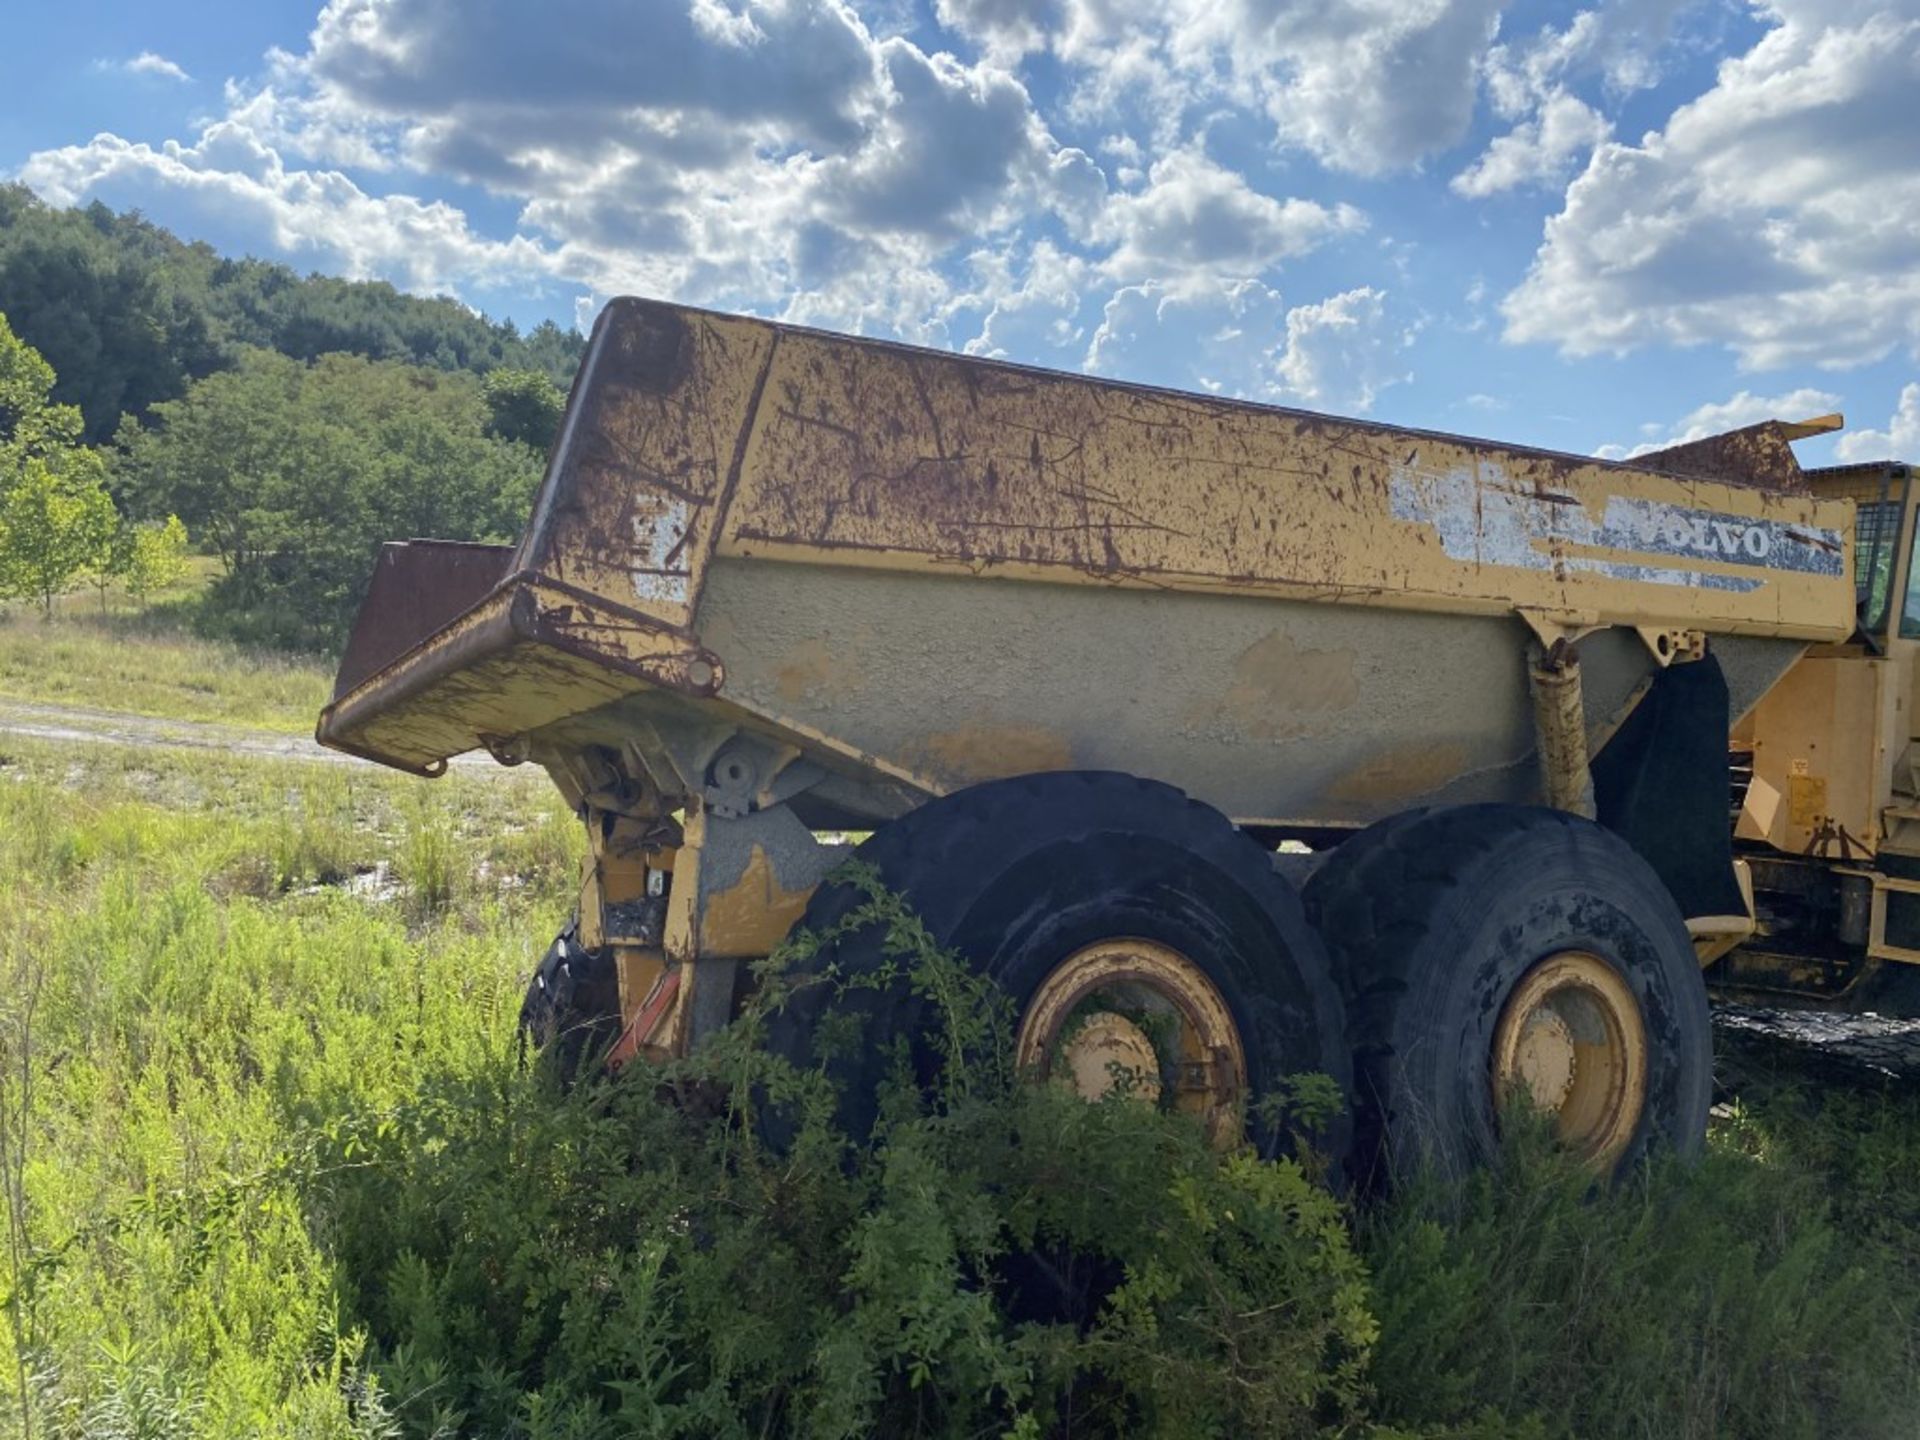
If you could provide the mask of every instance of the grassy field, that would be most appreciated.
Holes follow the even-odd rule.
[[[6,1221],[0,1434],[103,1437],[1012,1434],[1310,1435],[1332,1440],[1901,1436],[1919,1434],[1920,1102],[1897,1088],[1811,1085],[1767,1051],[1733,1056],[1706,1163],[1658,1170],[1603,1196],[1524,1140],[1500,1174],[1357,1216],[1286,1164],[1222,1163],[1128,1106],[1064,1109],[982,1085],[941,1114],[905,1116],[879,1155],[804,1145],[784,1160],[710,1116],[720,1065],[741,1065],[739,1095],[783,1083],[728,1050],[668,1079],[678,1104],[635,1082],[563,1093],[521,1063],[513,1025],[528,968],[571,904],[581,837],[540,774],[485,772],[423,783],[373,768],[0,739],[0,1194]],[[77,705],[150,703],[173,717],[309,724],[295,681],[261,700],[263,663],[162,635],[157,660],[130,627],[126,672],[176,675],[148,693],[75,680]],[[1125,1281],[1097,1322],[1043,1323],[984,1280],[1051,1237],[1107,1254]],[[0,628],[23,699],[58,698],[33,680],[33,638],[113,651],[113,629],[72,617]]]
[[[37,1434],[328,1434],[349,1426],[342,1385],[358,1344],[334,1308],[332,1275],[287,1177],[305,1135],[415,1095],[425,1074],[508,1064],[523,975],[576,875],[577,824],[549,800],[543,777],[450,778],[432,786],[367,770],[114,749],[7,744],[0,766],[0,962],[5,972],[0,1128],[4,1130],[14,1332],[8,1379],[17,1422],[23,1382]]]
[[[96,710],[130,712],[164,719],[222,723],[289,733],[309,733],[332,688],[332,666],[321,659],[289,657],[196,638],[180,627],[179,618],[212,576],[201,559],[185,581],[138,612],[118,598],[103,612],[96,597],[82,593],[66,597],[47,621],[31,606],[0,607],[0,703],[8,699]]]

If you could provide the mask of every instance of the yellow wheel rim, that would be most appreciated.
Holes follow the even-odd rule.
[[[1639,1003],[1618,971],[1595,954],[1567,950],[1538,961],[1517,984],[1501,1014],[1494,1039],[1492,1069],[1497,1105],[1522,1101],[1548,1116],[1562,1145],[1597,1168],[1607,1168],[1623,1154],[1638,1128],[1645,1107],[1648,1061],[1645,1025]]]
[[[1137,1100],[1194,1115],[1204,1125],[1212,1143],[1224,1147],[1236,1141],[1244,1129],[1242,1107],[1247,1088],[1247,1064],[1241,1038],[1223,996],[1201,968],[1177,949],[1145,939],[1118,938],[1090,944],[1061,961],[1042,981],[1021,1018],[1015,1058],[1024,1073],[1069,1085],[1086,1100],[1098,1100],[1118,1090]]]

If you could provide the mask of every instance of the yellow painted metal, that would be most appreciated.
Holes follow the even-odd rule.
[[[721,554],[904,568],[937,568],[1075,583],[1231,590],[1376,605],[1509,612],[1517,608],[1592,614],[1605,623],[1648,623],[1835,639],[1850,629],[1851,573],[1757,572],[1738,540],[1755,521],[1829,534],[1839,562],[1850,511],[1800,495],[1667,476],[1570,456],[1010,367],[794,331],[780,331],[766,375],[765,402],[748,421],[739,480],[716,537]],[[1661,533],[1683,511],[1716,517],[1703,537]]]
[[[1906,745],[1904,703],[1911,657],[1885,657],[1859,651],[1805,656],[1759,701],[1742,733],[1753,754],[1753,773],[1735,834],[1790,854],[1814,854],[1836,859],[1864,859],[1876,853],[1884,836],[1883,813],[1892,800],[1893,756]]]
[[[1836,411],[1796,422],[1784,422],[1780,424],[1780,429],[1788,440],[1795,441],[1835,432],[1844,428],[1844,416]]]
[[[647,898],[656,874],[669,872],[675,855],[654,842],[650,826],[629,816],[590,810],[587,825],[588,849],[582,861],[582,882],[576,910],[580,944],[587,950],[610,949],[615,961],[622,1015],[631,1015],[658,982],[667,965],[660,936],[640,937],[621,931],[610,932],[606,923],[607,907],[629,905]]]
[[[1083,1100],[1098,1101],[1117,1089],[1146,1104],[1157,1104],[1163,1091],[1159,1063],[1151,1038],[1132,1020],[1113,1011],[1099,1011],[1085,1018],[1060,1045],[1054,1063],[1056,1077],[1065,1080]]]
[[[1235,1144],[1242,1131],[1247,1090],[1247,1061],[1241,1037],[1221,992],[1193,960],[1172,947],[1147,939],[1122,937],[1089,944],[1060,962],[1041,983],[1020,1018],[1015,1057],[1021,1069],[1042,1079],[1056,1077],[1071,1083],[1082,1096],[1097,1098],[1123,1082],[1134,1099],[1161,1103],[1163,1076],[1173,1078],[1172,1108],[1200,1120],[1215,1145]]]
[[[814,887],[787,888],[781,882],[765,849],[753,847],[745,871],[737,882],[706,897],[700,916],[697,938],[698,952],[708,958],[753,958],[768,954],[802,916]]]
[[[1578,654],[1571,646],[1555,645],[1530,670],[1536,733],[1546,802],[1552,807],[1591,818],[1594,813],[1593,785],[1589,769],[1588,742]]]
[[[651,988],[662,966],[683,966],[670,1032],[685,1040],[697,960],[766,954],[804,905],[808,888],[777,854],[742,841],[702,879],[702,773],[716,746],[747,733],[838,783],[844,817],[876,824],[925,798],[997,775],[1061,768],[1118,768],[1156,775],[1243,821],[1326,830],[1365,824],[1415,804],[1539,799],[1532,749],[1545,735],[1549,799],[1579,805],[1584,759],[1632,709],[1652,669],[1713,651],[1724,665],[1756,767],[1739,835],[1786,850],[1861,859],[1889,838],[1920,854],[1920,779],[1906,743],[1920,734],[1920,643],[1902,637],[1900,596],[1920,495],[1908,498],[1897,535],[1895,600],[1872,646],[1854,642],[1854,506],[1885,494],[1875,476],[1801,474],[1788,442],[1835,428],[1838,416],[1756,427],[1628,464],[1019,367],[624,298],[597,323],[531,523],[511,558],[445,554],[416,574],[401,547],[382,563],[389,598],[426,573],[466,576],[441,614],[468,607],[431,635],[377,625],[319,725],[325,744],[425,774],[470,748],[545,764],[571,800],[586,805],[594,756],[647,785],[628,810],[641,821],[689,804],[686,850],[660,947],[635,946],[625,989]],[[1543,643],[1579,638],[1584,677],[1543,686],[1536,732],[1521,657],[1529,631]],[[583,885],[583,924],[601,912],[645,875],[599,850]],[[1711,917],[1695,944],[1718,954],[1740,917]]]
[[[1747,860],[1736,857],[1733,863],[1735,879],[1743,904],[1742,912],[1735,914],[1688,917],[1687,928],[1699,963],[1704,967],[1729,954],[1756,934],[1758,928],[1752,868]]]
[[[717,881],[709,860],[709,835],[715,822],[702,805],[689,805],[683,821],[683,841],[674,853],[673,883],[669,892],[664,933],[665,949],[672,960],[761,958],[769,953],[800,918],[815,886],[785,884],[765,846],[752,843],[737,876]]]
[[[490,737],[515,737],[651,686],[699,697],[712,696],[725,681],[719,658],[662,624],[535,576],[517,572],[476,607],[336,700],[320,716],[318,737],[330,746],[409,769],[437,775],[448,757],[484,745]]]
[[[1639,1005],[1620,973],[1600,957],[1581,951],[1564,951],[1544,958],[1529,969],[1509,996],[1496,1028],[1491,1063],[1496,1102],[1504,1105],[1517,1097],[1551,1117],[1558,1139],[1582,1160],[1606,1169],[1624,1153],[1637,1131],[1645,1105],[1648,1062],[1646,1029]]]
[[[454,752],[539,729],[653,685],[701,698],[723,690],[722,658],[698,642],[701,594],[716,557],[1151,590],[1174,590],[1489,616],[1531,613],[1567,625],[1620,625],[1837,641],[1851,629],[1851,506],[1797,491],[1730,484],[1496,443],[1034,370],[641,301],[615,300],[599,321],[531,524],[494,594],[335,701],[319,726],[324,742],[410,768],[431,770]]]

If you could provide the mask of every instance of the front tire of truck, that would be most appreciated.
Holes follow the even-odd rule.
[[[854,856],[874,869],[886,890],[904,897],[936,944],[959,954],[1008,994],[1019,1025],[1016,1060],[1027,1070],[1055,1074],[1091,1097],[1129,1068],[1138,1077],[1130,1093],[1197,1116],[1221,1144],[1248,1138],[1267,1156],[1306,1144],[1340,1173],[1347,1145],[1348,1117],[1306,1117],[1249,1102],[1278,1093],[1289,1076],[1316,1073],[1332,1078],[1343,1102],[1351,1079],[1341,1003],[1324,951],[1268,853],[1218,812],[1163,784],[1115,773],[1066,771],[990,782],[930,803],[875,833]],[[822,1063],[839,1092],[841,1125],[857,1141],[871,1135],[897,1043],[904,1045],[915,1082],[930,1092],[940,1079],[941,1054],[932,1036],[939,1010],[887,952],[888,927],[871,922],[833,938],[787,976],[792,992],[766,1025],[768,1048],[803,1067]],[[828,936],[868,897],[855,884],[822,886],[796,928]],[[849,1021],[864,1028],[859,1042],[822,1053],[816,1038],[845,1030]]]
[[[582,946],[576,917],[560,932],[533,973],[518,1017],[522,1047],[533,1046],[565,1086],[574,1082],[589,1062],[604,1053],[620,1035],[620,1015],[617,968],[611,953]]]
[[[1498,1157],[1501,1117],[1523,1104],[1542,1112],[1562,1145],[1603,1173],[1620,1174],[1655,1147],[1696,1154],[1704,1140],[1712,1077],[1711,1026],[1704,983],[1678,907],[1652,869],[1621,838],[1582,818],[1534,807],[1479,804],[1392,818],[1347,842],[1313,876],[1303,893],[1307,912],[1329,948],[1346,993],[1356,1072],[1356,1178],[1371,1188],[1425,1166],[1447,1180]]]

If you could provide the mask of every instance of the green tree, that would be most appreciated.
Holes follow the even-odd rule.
[[[189,377],[221,363],[214,320],[188,274],[169,271],[121,233],[119,218],[103,206],[65,213],[15,201],[0,239],[0,299],[18,332],[45,355],[58,374],[57,399],[81,407],[88,440],[109,437],[122,411],[141,412],[154,401],[179,394]]]
[[[6,316],[0,314],[0,597],[33,597],[50,615],[53,599],[71,587],[83,573],[106,564],[117,515],[104,486],[105,468],[97,452],[78,444],[83,422],[78,408],[53,402],[57,379],[53,368],[29,345],[15,335]]]
[[[102,483],[103,469],[89,451],[90,465],[75,465],[59,471],[44,460],[29,461],[23,474],[0,495],[0,595],[30,597],[40,602],[44,614],[51,616],[53,600],[72,587],[84,573],[102,563],[115,528],[115,508]]]
[[[223,573],[209,595],[207,617],[214,629],[241,639],[311,649],[328,649],[344,639],[380,542],[414,536],[476,540],[509,538],[524,520],[540,465],[526,447],[487,435],[488,412],[475,377],[335,354],[304,364],[258,349],[245,354],[236,368],[197,381],[182,399],[155,405],[151,424],[123,427],[115,486],[132,514],[148,517],[175,515],[221,562]]]
[[[564,393],[542,372],[502,367],[491,372],[483,379],[483,395],[489,414],[488,433],[525,444],[545,454],[556,437],[566,401]]]
[[[53,457],[78,444],[83,420],[77,407],[53,403],[56,371],[35,348],[16,335],[7,316],[0,312],[0,486],[17,477],[28,459]]]
[[[116,536],[115,571],[131,598],[141,604],[156,591],[179,581],[186,571],[189,534],[177,515],[168,515],[164,520],[124,524]]]
[[[584,345],[581,335],[546,322],[524,336],[511,323],[490,321],[453,298],[405,296],[388,284],[299,275],[284,266],[253,259],[225,259],[206,244],[186,243],[135,213],[117,212],[97,203],[80,210],[48,207],[23,185],[0,185],[0,300],[20,334],[46,356],[61,377],[56,398],[82,407],[88,439],[110,436],[124,412],[144,421],[155,403],[179,398],[192,381],[234,366],[247,347],[271,348],[305,361],[338,352],[481,374],[500,368],[537,371],[561,386],[569,383]]]
[[[189,538],[184,525],[177,516],[169,515],[163,520],[139,522],[116,515],[109,541],[97,551],[87,569],[87,578],[99,594],[103,614],[107,607],[107,592],[118,583],[137,604],[143,604],[154,592],[179,580],[186,572]]]

